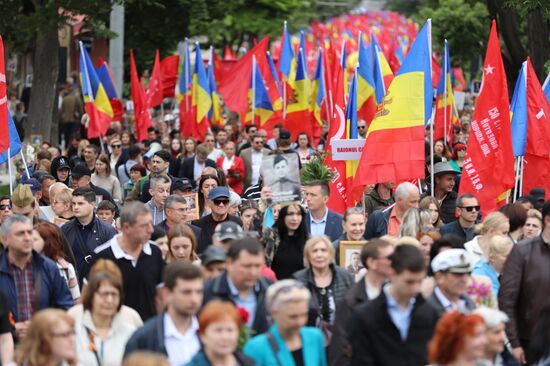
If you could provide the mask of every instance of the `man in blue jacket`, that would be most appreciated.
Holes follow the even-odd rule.
[[[7,248],[0,256],[0,287],[7,296],[11,313],[15,322],[15,335],[19,339],[25,336],[29,324],[32,317],[37,311],[50,307],[62,308],[66,310],[74,304],[71,294],[65,281],[61,276],[57,265],[50,259],[33,250],[33,242],[32,237],[33,227],[32,222],[29,218],[19,215],[12,215],[4,221],[0,229],[2,239]]]
[[[320,181],[313,181],[306,184],[304,198],[308,208],[307,219],[306,225],[311,236],[326,235],[330,238],[331,241],[337,240],[342,234],[343,229],[342,222],[343,216],[328,209],[327,204],[330,194],[330,190],[328,185]]]

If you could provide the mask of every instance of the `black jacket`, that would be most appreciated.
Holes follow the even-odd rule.
[[[455,191],[450,191],[443,200],[440,205],[441,219],[445,225],[446,224],[456,220],[456,202],[458,195]]]
[[[252,329],[255,335],[261,334],[267,331],[271,323],[269,319],[268,312],[266,308],[265,299],[267,289],[272,283],[271,281],[263,277],[261,277],[256,283],[254,290],[256,297],[257,304]],[[203,306],[211,300],[216,298],[234,303],[227,279],[227,272],[224,272],[223,274],[206,282],[204,288]]]
[[[179,170],[178,177],[183,178],[187,178],[195,188],[196,184],[194,177],[194,168],[195,156],[181,160],[181,164]],[[217,167],[216,162],[210,159],[206,159],[205,166],[216,168]]]
[[[368,240],[375,238],[378,238],[388,233],[388,228],[390,215],[394,205],[388,207],[380,210],[375,211],[369,216],[364,234],[364,238]]]
[[[460,225],[458,218],[457,220],[448,223],[444,225],[440,228],[440,233],[442,236],[447,235],[453,235],[460,238],[462,245],[469,241],[473,239],[475,235],[473,228],[467,233],[464,228]]]
[[[367,293],[365,280],[361,279],[350,288],[346,293],[343,300],[336,304],[336,311],[332,338],[328,354],[328,363],[332,366],[349,365],[352,353],[350,341],[349,329],[347,325],[353,309],[369,300]]]
[[[85,242],[81,244],[77,231],[77,230],[81,230],[81,225],[78,220],[74,218],[64,224],[61,229],[70,245],[76,261],[76,268],[80,284],[82,284],[82,280],[87,276],[92,264],[95,248],[111,239],[116,233],[115,229],[110,225],[102,221],[94,216],[92,225],[93,225],[91,234]],[[90,260],[86,261],[86,256],[90,256]],[[80,234],[80,238],[84,241],[84,237]]]
[[[212,236],[214,233],[215,228],[214,225],[214,221],[211,213],[199,219],[192,222],[192,224],[202,229],[201,237],[198,243],[196,250],[197,254],[202,254],[205,249],[212,243]],[[236,216],[228,215],[225,221],[232,221],[236,223],[242,227],[242,222],[240,218]]]
[[[359,306],[353,310],[348,326],[351,330],[352,354],[351,365],[372,366],[418,366],[427,364],[427,345],[432,336],[438,317],[436,310],[420,295],[418,295],[411,314],[410,325],[406,341],[401,340],[400,332],[391,319],[387,309],[387,297],[383,292],[375,299]]]
[[[143,326],[136,330],[127,342],[124,354],[125,357],[135,351],[149,351],[162,354],[168,357],[165,345],[164,330],[164,318],[165,312],[162,313],[146,321]]]

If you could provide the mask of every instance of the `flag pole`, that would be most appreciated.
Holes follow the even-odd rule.
[[[430,180],[431,196],[435,197],[434,194],[434,128],[433,124],[434,108],[432,108],[432,114],[430,120],[430,168],[431,166],[430,173]]]
[[[26,162],[24,151],[23,145],[22,143],[22,147],[20,152],[21,154],[22,160],[24,167],[25,170],[28,178],[30,178],[30,176],[27,163]]]
[[[321,57],[321,68],[322,66],[321,74],[320,78],[321,77],[323,81],[323,93],[326,99],[325,102],[325,107],[328,121],[326,121],[327,125],[329,123],[331,116],[329,108],[329,102],[326,85],[325,74],[325,67],[323,57],[323,51],[322,47],[319,47],[319,57]]]
[[[519,196],[521,196],[523,191],[523,182],[524,164],[524,156],[521,156],[520,159],[520,178],[519,187],[520,185],[519,192]]]
[[[256,60],[255,55],[253,55],[252,62],[252,106],[251,104],[252,114],[251,121],[254,126],[255,123],[255,101],[256,81]]]
[[[185,100],[185,112],[188,113],[189,111],[188,98],[187,96],[189,84],[189,80],[188,76],[190,64],[189,53],[189,47],[188,38],[185,38],[185,47],[184,66],[185,84],[185,88],[186,92],[184,96]]]
[[[515,172],[515,180],[514,189],[513,202],[515,202],[519,196],[518,194],[519,184],[519,173],[520,175],[519,169],[520,157],[517,157],[514,164]]]
[[[11,149],[9,146],[7,150],[8,156],[8,167],[9,181],[10,197],[13,193],[13,183],[12,176],[13,178],[11,163]],[[29,176],[28,178],[30,178]]]
[[[447,41],[445,38],[445,50],[443,59],[443,63],[444,67],[443,66],[444,76],[444,129],[444,145],[447,146],[447,97],[448,99],[447,92],[447,72],[450,70],[447,70],[447,65],[448,61],[447,56]]]

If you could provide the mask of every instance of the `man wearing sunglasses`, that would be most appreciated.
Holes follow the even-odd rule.
[[[4,222],[6,218],[12,215],[12,209],[11,200],[9,196],[3,196],[1,197],[0,198],[0,224]]]
[[[230,215],[228,214],[230,193],[228,188],[224,186],[213,188],[209,193],[208,198],[211,202],[211,208],[212,212],[198,220],[193,221],[193,224],[201,228],[202,230],[202,234],[197,247],[197,254],[201,254],[212,242],[212,237],[218,224],[227,221],[233,221],[242,227],[242,222],[239,217]]]
[[[466,193],[457,198],[456,205],[459,215],[458,219],[442,226],[440,230],[441,235],[451,234],[460,238],[462,243],[463,244],[473,239],[475,235],[474,227],[477,222],[480,209],[477,198],[473,194]]]
[[[365,120],[359,119],[357,123],[357,126],[359,139],[366,139],[368,128],[367,129],[367,124]]]

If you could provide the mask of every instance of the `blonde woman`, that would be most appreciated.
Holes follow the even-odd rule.
[[[488,254],[489,242],[492,237],[496,235],[508,235],[510,227],[508,218],[502,212],[492,212],[487,215],[481,224],[476,226],[476,230],[480,235],[475,236],[471,241],[465,243],[464,247],[472,256],[473,263],[475,263],[479,260],[485,257],[486,258]]]
[[[64,311],[56,309],[47,309],[37,312],[34,316],[29,326],[27,334],[20,343],[15,353],[15,363],[19,366],[69,366],[77,365],[76,345],[75,340],[74,320]]]
[[[315,236],[306,241],[304,248],[304,265],[306,268],[295,273],[293,277],[311,291],[311,298],[309,304],[308,325],[317,327],[324,331],[325,337],[325,341],[328,345],[335,317],[336,308],[336,304],[343,300],[346,292],[354,283],[354,276],[346,269],[339,267],[334,264],[335,254],[334,248],[330,240],[327,236]]]
[[[487,276],[491,281],[493,292],[495,297],[497,297],[500,286],[499,276],[502,272],[505,262],[514,245],[512,241],[508,236],[496,235],[489,240],[489,244],[487,256],[479,260],[475,263],[472,271],[472,275],[479,276]]]
[[[53,211],[59,220],[59,222],[69,221],[74,216],[72,210],[72,189],[65,187],[53,194],[52,189],[50,192],[51,203],[51,207]]]

